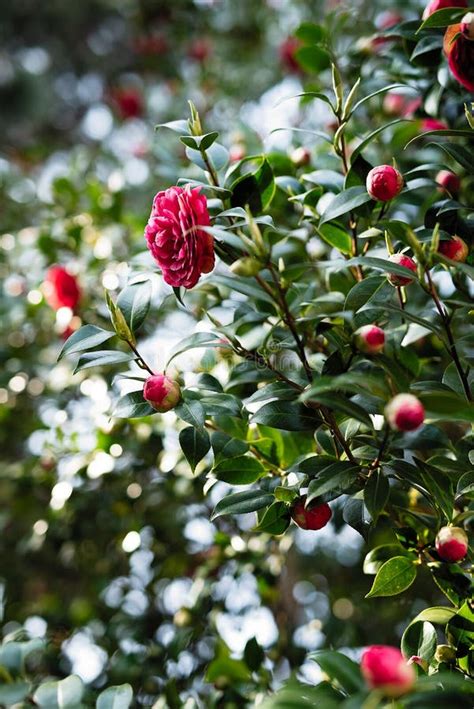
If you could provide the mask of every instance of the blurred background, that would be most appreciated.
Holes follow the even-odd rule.
[[[339,49],[352,50],[355,67],[365,55],[369,74],[371,37],[387,24],[387,11],[401,12],[406,19],[419,17],[422,3],[325,3],[314,0],[84,0],[77,2],[20,0],[2,4],[0,31],[0,252],[2,332],[0,382],[0,612],[4,637],[17,632],[48,639],[47,652],[35,670],[40,676],[78,673],[93,691],[108,684],[130,682],[137,693],[137,706],[244,706],[238,683],[247,679],[238,663],[229,665],[228,658],[239,659],[253,636],[265,651],[276,682],[285,680],[294,669],[309,680],[318,678],[315,664],[304,660],[307,652],[320,647],[361,648],[367,641],[397,643],[406,618],[420,609],[416,592],[376,607],[363,599],[371,580],[361,573],[364,539],[344,523],[336,508],[332,523],[319,533],[298,531],[281,539],[248,532],[255,525],[251,515],[209,523],[210,509],[222,495],[222,482],[204,497],[203,480],[193,476],[179,451],[172,412],[160,417],[124,421],[109,417],[119,383],[112,368],[86,370],[74,377],[70,362],[56,361],[64,339],[83,323],[107,323],[102,291],[123,287],[133,265],[151,264],[144,255],[143,230],[154,194],[193,172],[175,135],[154,126],[187,116],[187,99],[195,102],[208,129],[219,130],[233,161],[267,148],[288,156],[302,143],[317,151],[316,137],[273,129],[291,126],[314,130],[330,121],[324,109],[281,99],[320,86],[318,66],[307,61],[292,33],[305,21],[319,22],[328,11],[334,25],[343,24]],[[196,293],[190,313],[177,312],[174,297],[156,276],[152,315],[143,335],[142,352],[159,367],[172,345],[199,322],[200,296]],[[47,270],[58,263],[78,279],[81,298],[73,307],[55,307],[45,285]],[[198,352],[181,369],[218,368],[220,355]],[[366,37],[365,45],[354,45],[354,36]]]

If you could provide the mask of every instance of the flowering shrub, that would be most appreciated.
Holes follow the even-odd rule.
[[[74,676],[59,683],[42,682],[44,661],[57,677],[69,671],[50,645],[47,659],[32,652],[46,648],[12,632],[0,647],[0,703],[28,702],[47,707],[67,694],[69,706],[98,699],[98,706],[168,706],[368,706],[385,706],[396,697],[398,706],[472,706],[472,503],[472,245],[473,123],[471,106],[472,50],[465,3],[430,3],[421,20],[422,9],[380,13],[373,35],[360,38],[353,14],[340,9],[318,25],[307,21],[273,53],[275,67],[307,83],[301,96],[288,96],[283,106],[301,105],[302,119],[287,150],[266,149],[244,134],[214,130],[222,113],[205,110],[214,97],[198,95],[190,117],[160,125],[149,160],[160,179],[149,190],[146,214],[124,208],[113,172],[105,186],[79,172],[54,183],[54,203],[37,243],[53,265],[41,289],[60,326],[74,332],[62,348],[59,367],[74,362],[78,390],[88,393],[85,430],[69,432],[62,416],[69,406],[82,406],[71,388],[48,393],[38,409],[43,421],[51,418],[52,398],[56,398],[57,435],[29,465],[18,489],[14,464],[5,490],[19,519],[28,484],[35,492],[34,508],[17,544],[29,555],[45,543],[44,564],[66,569],[55,586],[74,599],[68,604],[45,592],[58,626],[84,627],[108,649],[110,661],[92,690]],[[290,646],[291,608],[299,596],[290,550],[295,539],[318,539],[331,557],[349,525],[364,547],[365,588],[361,597],[357,567],[337,570],[325,594],[339,611],[324,628],[326,648],[306,657],[315,672],[282,682],[303,663],[303,644]],[[245,593],[228,593],[226,574],[255,572],[260,596],[274,609],[281,638],[265,643],[258,620],[240,652],[207,635],[221,605],[246,603]],[[197,36],[188,46],[186,71],[211,86],[220,57],[206,38]],[[109,96],[122,123],[131,124],[148,110],[148,94],[125,83]],[[198,542],[192,522],[211,506],[213,544],[184,555],[184,545]],[[166,41],[151,31],[135,44],[144,62],[166,53]],[[90,438],[92,400],[100,409],[96,456],[78,455],[78,439]],[[25,586],[22,616],[35,612],[44,579],[35,575]],[[177,345],[167,354],[165,338],[150,346],[149,337],[170,314]],[[169,454],[169,439],[181,448],[181,457],[157,477],[157,460]],[[7,561],[16,542],[16,528],[6,515],[4,534]],[[305,566],[318,574],[325,560],[306,555]],[[365,635],[351,632],[351,613],[367,626]],[[45,523],[44,499],[52,479],[52,508]],[[180,660],[199,680],[186,688]],[[67,253],[82,253],[82,270],[70,266]],[[58,462],[66,474],[56,486],[52,471]],[[39,307],[42,293],[33,291],[27,308]],[[173,582],[184,577],[185,594],[176,592]],[[109,392],[101,386],[100,371],[109,379]],[[54,366],[38,356],[34,367]],[[99,300],[100,283],[106,288],[106,303]],[[21,395],[22,377],[11,386]],[[24,417],[19,408],[13,434]],[[391,625],[392,639],[379,636]],[[77,505],[61,507],[70,495]],[[129,570],[121,552],[131,553]],[[107,252],[107,229],[114,233]],[[401,641],[401,648],[379,644]]]
[[[95,350],[117,335],[147,379],[144,390],[134,369],[134,389],[118,400],[114,416],[128,418],[148,416],[160,407],[150,393],[150,382],[160,379],[176,387],[175,406],[182,452],[193,471],[206,476],[206,491],[220,485],[223,493],[211,516],[225,529],[234,515],[256,514],[254,534],[279,537],[292,532],[292,518],[302,529],[319,529],[329,522],[332,507],[365,539],[369,549],[363,569],[375,577],[366,598],[382,599],[406,592],[418,576],[431,579],[447,597],[447,606],[423,609],[409,624],[402,638],[402,650],[374,647],[363,656],[362,669],[342,655],[323,651],[314,657],[332,681],[310,689],[294,683],[264,705],[277,707],[289,697],[340,704],[346,695],[356,693],[362,703],[370,690],[374,702],[416,691],[428,699],[443,687],[449,702],[469,703],[473,629],[469,555],[443,553],[451,529],[464,538],[472,516],[472,397],[470,312],[471,242],[474,231],[468,199],[472,176],[473,121],[456,84],[471,67],[463,49],[452,57],[460,37],[446,51],[454,78],[444,87],[447,115],[430,115],[420,123],[403,118],[379,125],[377,107],[389,91],[409,88],[421,98],[420,111],[432,112],[436,79],[419,59],[440,49],[441,29],[465,14],[459,10],[430,8],[422,21],[390,23],[390,40],[403,39],[414,64],[411,68],[403,49],[393,49],[393,62],[374,56],[374,71],[355,78],[355,63],[338,66],[327,27],[307,24],[291,45],[291,62],[318,56],[322,66],[331,63],[332,86],[302,93],[300,100],[325,104],[328,125],[319,126],[310,164],[276,153],[257,153],[232,162],[216,131],[206,131],[193,104],[190,118],[159,127],[176,133],[196,175],[156,195],[145,235],[148,247],[177,299],[177,307],[193,312],[200,327],[180,341],[159,374],[158,357],[146,362],[135,339],[150,309],[152,264],[136,272],[115,300],[107,296],[113,329],[91,322],[68,339],[61,356],[79,354],[76,371],[95,365],[123,363],[126,349]],[[184,353],[197,348],[215,352],[194,379],[178,367]],[[456,198],[440,193],[436,176],[447,169],[460,180]],[[404,81],[403,87],[388,82],[398,71]],[[461,257],[450,245],[463,241]],[[445,645],[439,645],[438,627],[445,632]],[[374,600],[374,613],[384,601]]]

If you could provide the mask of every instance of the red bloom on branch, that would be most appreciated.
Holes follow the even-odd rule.
[[[44,281],[43,286],[46,301],[55,311],[62,307],[67,307],[74,311],[80,300],[81,292],[76,277],[71,274],[62,266],[56,265],[49,268]]]
[[[160,192],[155,196],[150,217],[144,232],[148,247],[162,271],[165,282],[174,287],[184,286],[189,289],[196,285],[202,273],[208,273],[215,267],[213,237],[199,227],[210,227],[210,219],[205,196],[200,194],[200,187],[192,189],[188,184],[185,188],[176,186]]]
[[[372,689],[381,689],[385,695],[392,697],[397,697],[402,695],[409,691],[415,683],[416,675],[413,666],[408,664],[400,651],[394,647],[383,645],[375,645],[370,647],[364,652],[361,662],[361,671],[368,685]]]
[[[332,513],[331,509],[327,503],[311,503],[306,507],[307,496],[303,495],[294,501],[291,508],[291,514],[292,518],[299,527],[306,530],[318,530],[324,527],[331,519]]]
[[[402,175],[397,169],[389,165],[381,165],[371,169],[367,176],[366,183],[366,187],[369,194],[373,199],[381,201],[389,201],[398,195],[403,188],[404,182]]]
[[[423,132],[426,132],[436,130],[446,130],[450,127],[446,123],[437,119],[431,118],[423,118],[421,125]]]

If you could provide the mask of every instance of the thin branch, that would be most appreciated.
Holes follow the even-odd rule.
[[[154,375],[155,373],[149,366],[145,361],[138,351],[135,345],[131,342],[127,340],[127,343],[136,356],[137,358],[137,364],[143,369],[147,370],[150,374],[150,375]]]

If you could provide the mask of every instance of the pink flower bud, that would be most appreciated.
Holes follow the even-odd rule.
[[[43,285],[46,302],[55,310],[57,310],[62,307],[66,307],[74,310],[80,301],[81,293],[76,277],[68,272],[63,266],[55,265],[48,269]]]
[[[461,7],[459,8],[467,7],[467,0],[431,0],[425,9],[423,13],[423,18],[424,20],[431,16],[435,12],[442,9],[456,7]]]
[[[464,37],[469,40],[474,40],[474,12],[468,12],[461,20],[460,30]]]
[[[459,177],[454,173],[448,170],[441,170],[436,177],[436,181],[439,186],[443,189],[449,192],[450,194],[455,195],[460,191],[461,187],[461,181]]]
[[[393,263],[404,267],[416,273],[417,271],[417,266],[413,259],[406,255],[401,253],[391,254],[388,260]],[[404,286],[413,282],[413,278],[392,273],[388,273],[387,277],[390,283],[395,286]]]
[[[357,349],[361,352],[368,354],[378,354],[383,350],[385,342],[385,335],[383,330],[377,326],[371,324],[360,327],[354,334],[354,339]]]
[[[292,504],[291,513],[292,518],[299,527],[306,530],[318,530],[324,527],[329,521],[332,515],[332,511],[327,503],[317,504],[310,503],[308,507],[305,507],[307,496],[305,495],[297,498]]]
[[[394,647],[383,645],[375,645],[368,648],[363,654],[361,662],[361,671],[370,689],[380,689],[387,697],[399,697],[411,690],[416,680],[416,674],[413,666],[408,664],[400,651]]]
[[[300,167],[305,166],[309,164],[311,160],[311,153],[308,148],[301,146],[294,149],[291,154],[291,159],[295,166]]]
[[[389,165],[382,165],[373,168],[367,175],[366,186],[367,191],[373,199],[381,201],[389,201],[398,195],[403,188],[404,182],[402,175],[397,169]]]
[[[423,424],[425,412],[422,403],[414,396],[410,394],[405,393],[394,396],[385,408],[385,417],[391,428],[400,431],[412,431],[417,429]]]
[[[297,59],[296,54],[297,51],[302,45],[301,41],[295,37],[288,37],[279,45],[279,55],[281,63],[286,70],[292,73],[299,73],[302,71]]]
[[[178,383],[163,374],[157,374],[149,377],[145,382],[143,392],[144,399],[159,413],[164,413],[174,408],[180,400],[181,396],[181,392]]]
[[[457,262],[465,262],[469,253],[469,246],[459,236],[455,235],[448,240],[441,240],[437,251],[447,258]]]
[[[451,563],[455,563],[461,561],[466,556],[468,549],[468,537],[463,528],[446,526],[440,529],[436,537],[435,544],[436,550],[440,558],[444,561]]]

